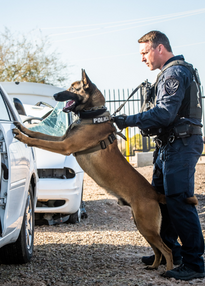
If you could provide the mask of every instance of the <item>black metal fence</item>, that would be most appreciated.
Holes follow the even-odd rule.
[[[155,145],[152,139],[153,138],[143,137],[140,133],[139,127],[128,128],[129,139],[129,143],[130,149],[129,156],[134,156],[136,151],[140,152],[146,152],[154,150]],[[112,115],[116,110],[129,96],[134,89],[121,89],[113,90],[104,90],[104,94],[106,101],[106,106]],[[116,115],[122,114],[133,115],[139,113],[140,111],[143,99],[143,90],[141,87],[134,95],[125,105],[121,111]],[[205,134],[205,96],[202,97],[202,107],[203,115],[202,119],[203,127],[203,134]],[[119,137],[119,146],[124,156],[126,151],[125,148],[125,141]],[[202,90],[202,95],[203,95],[203,88]],[[125,135],[125,131],[124,132]]]

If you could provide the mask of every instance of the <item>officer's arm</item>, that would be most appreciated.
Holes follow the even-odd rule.
[[[159,82],[158,87],[158,96],[155,107],[145,112],[139,113],[135,115],[127,116],[125,120],[125,125],[130,127],[137,126],[141,129],[152,128],[156,128],[165,127],[171,124],[175,119],[184,97],[187,86],[187,82],[183,79],[185,78],[183,74],[173,77],[173,72],[171,77],[167,75],[166,79]]]

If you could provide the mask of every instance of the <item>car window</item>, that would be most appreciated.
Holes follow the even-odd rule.
[[[30,130],[40,132],[48,135],[57,136],[63,136],[65,133],[71,122],[70,123],[70,118],[68,114],[62,111],[64,106],[65,106],[65,102],[58,102],[57,104],[51,113],[51,114],[38,124],[37,124],[34,126],[29,128]]]
[[[3,99],[1,92],[0,94],[0,120],[11,120],[11,118],[10,118],[7,106]]]

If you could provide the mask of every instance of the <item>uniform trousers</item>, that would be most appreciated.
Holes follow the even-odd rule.
[[[202,256],[204,252],[204,241],[197,211],[195,206],[185,203],[185,199],[194,195],[194,177],[196,164],[202,152],[203,146],[202,136],[198,135],[193,135],[189,137],[181,139],[182,138],[177,139],[172,143],[169,142],[164,146],[160,148],[154,167],[152,184],[158,192],[165,194],[166,198],[166,205],[160,205],[162,213],[162,217],[161,236],[163,240],[172,250],[174,259],[182,258],[183,264],[192,269],[198,272],[204,272],[204,261]],[[180,244],[178,241],[179,237]]]

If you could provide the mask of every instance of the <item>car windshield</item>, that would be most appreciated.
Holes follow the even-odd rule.
[[[43,120],[38,124],[37,124],[34,126],[29,128],[30,130],[40,132],[48,135],[57,136],[63,136],[71,123],[70,120],[70,116],[66,113],[62,111],[64,106],[65,106],[65,102],[58,102],[57,104],[51,113]]]

